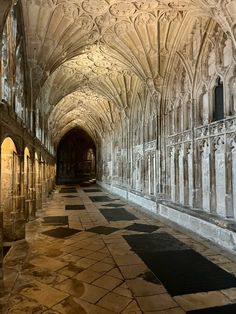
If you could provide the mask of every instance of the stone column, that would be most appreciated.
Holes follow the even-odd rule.
[[[184,177],[184,203],[185,205],[189,205],[189,172],[189,165],[188,161],[189,151],[189,145],[187,144],[185,144],[184,151],[183,159]]]
[[[197,208],[201,208],[202,204],[202,174],[201,159],[201,155],[200,144],[196,142],[194,146],[193,153],[193,191],[194,195],[193,202],[193,207]]]
[[[153,194],[156,195],[156,152],[154,152],[153,155],[153,160],[152,158],[153,166]]]
[[[216,182],[216,208],[217,214],[221,216],[226,217],[226,201],[225,203],[226,187],[225,185],[226,179],[225,156],[225,145],[224,138],[222,137],[218,137],[215,143],[216,150],[215,153],[215,162],[216,176],[215,174]]]
[[[193,199],[194,195],[193,190],[193,172],[192,155],[192,145],[193,144],[189,143],[186,149],[187,158],[187,162],[188,166],[187,165],[188,171],[186,175],[188,176],[188,188],[187,186],[188,192],[186,192],[186,197],[188,194],[188,201],[185,203],[192,207],[193,205]]]
[[[175,201],[176,197],[176,187],[175,170],[175,147],[170,147],[170,190],[171,200],[174,201]]]
[[[179,177],[179,165],[180,151],[180,147],[177,146],[176,148],[175,155],[175,167],[174,165],[175,173],[175,201],[178,202],[179,202],[180,198],[180,194]]]
[[[226,165],[225,163],[226,171],[226,199],[227,217],[232,218],[236,218],[236,137],[233,133],[230,137],[229,135],[227,140],[226,155]]]
[[[233,198],[232,183],[232,149],[228,146],[230,146],[227,142],[227,138],[225,137],[226,142],[225,149],[225,166],[224,164],[225,170],[225,192],[226,192],[225,196],[226,216],[228,218],[232,218],[234,217],[233,210],[233,201],[232,196]]]
[[[150,196],[151,192],[151,157],[149,153],[148,155],[148,193]]]
[[[184,204],[185,200],[184,198],[185,188],[184,171],[185,173],[184,160],[184,151],[183,144],[181,144],[179,148],[179,159],[178,163],[179,167],[178,173],[179,171],[179,183],[178,181],[179,189],[179,202],[182,204]]]
[[[44,160],[42,163],[42,202],[45,203],[46,199],[46,168]]]
[[[202,152],[201,156],[202,176],[202,206],[205,211],[210,212],[211,205],[210,204],[211,184],[210,179],[211,175],[210,162],[210,149],[209,145],[208,140],[204,140],[202,143],[202,148],[201,152]]]
[[[35,163],[35,158],[34,156],[31,160],[31,219],[35,219],[36,217],[36,180]]]

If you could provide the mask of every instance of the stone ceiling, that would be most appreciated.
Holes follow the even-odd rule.
[[[181,34],[185,33],[194,16],[206,16],[214,18],[235,41],[232,31],[232,25],[236,16],[234,0],[138,0],[21,0],[22,4],[26,34],[27,53],[33,77],[34,98],[42,113],[49,114],[49,128],[57,144],[63,134],[75,126],[80,126],[87,130],[94,138],[103,134],[106,129],[112,129],[113,119],[121,113],[128,117],[130,108],[135,104],[142,93],[146,90],[153,95],[159,95],[163,86],[163,81],[168,63],[177,47],[180,40],[184,40]]]

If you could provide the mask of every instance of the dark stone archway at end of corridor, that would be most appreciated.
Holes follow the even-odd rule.
[[[79,128],[75,128],[68,132],[61,140],[58,146],[57,151],[57,184],[73,184],[85,182],[89,180],[95,179],[96,175],[96,147],[94,142],[90,136],[83,130]]]

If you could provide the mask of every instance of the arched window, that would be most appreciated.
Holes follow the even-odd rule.
[[[2,101],[12,107],[15,111],[18,117],[26,123],[26,113],[25,90],[26,85],[25,84],[25,56],[24,52],[25,50],[23,38],[23,29],[20,4],[18,1],[12,8],[8,16],[5,24],[3,33],[1,53],[0,61],[1,73],[0,92]]]
[[[221,82],[220,78],[218,78],[217,85],[215,88],[214,95],[214,105],[213,117],[214,121],[216,121],[224,119],[224,97],[223,82]]]

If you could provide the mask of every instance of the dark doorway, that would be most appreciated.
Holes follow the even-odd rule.
[[[219,78],[217,82],[217,86],[215,87],[214,100],[214,121],[216,121],[224,119],[224,91],[223,84]]]
[[[96,147],[94,142],[90,136],[82,129],[77,128],[68,132],[61,140],[58,146],[57,151],[57,184],[77,183],[86,182],[84,181],[95,179],[96,171]]]

